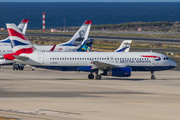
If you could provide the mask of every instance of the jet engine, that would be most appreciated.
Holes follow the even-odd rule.
[[[105,74],[105,75],[110,76],[123,77],[130,77],[131,75],[131,71],[133,70],[129,67],[119,67],[121,68],[117,68],[107,71]]]

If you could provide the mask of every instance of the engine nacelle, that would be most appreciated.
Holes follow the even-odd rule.
[[[98,70],[96,69],[92,69],[91,70],[92,66],[82,66],[76,69],[79,71],[90,72],[94,72]]]
[[[131,71],[133,70],[129,67],[123,67],[119,68],[116,68],[109,71],[107,71],[106,75],[109,76],[123,77],[130,77],[131,75]]]

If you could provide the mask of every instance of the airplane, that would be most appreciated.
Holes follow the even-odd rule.
[[[31,43],[21,32],[16,25],[11,23],[12,24],[6,24],[11,43],[12,45],[12,49],[13,53],[3,55],[1,58],[4,58],[8,60],[11,60],[25,64],[27,64],[33,66],[47,69],[51,69],[67,71],[80,71],[91,72],[88,76],[89,79],[94,79],[94,75],[92,73],[96,73],[96,79],[98,80],[102,79],[101,75],[121,77],[130,77],[132,71],[150,71],[151,73],[151,79],[155,79],[154,72],[155,71],[169,70],[170,69],[175,68],[177,64],[172,60],[171,60],[165,55],[159,53],[151,52],[42,52],[37,50]]]

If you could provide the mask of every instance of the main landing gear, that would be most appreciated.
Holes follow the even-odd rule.
[[[97,80],[101,80],[102,79],[101,75],[96,74],[96,77],[95,77]],[[94,79],[94,75],[92,73],[88,75],[89,80],[90,79]]]
[[[102,79],[101,75],[98,75],[97,73],[96,78],[97,80],[101,80]]]
[[[151,71],[151,79],[155,79],[154,72],[155,71]]]
[[[14,63],[13,66],[13,70],[23,70],[24,69],[24,65],[20,63]]]
[[[94,79],[94,75],[92,73],[88,75],[89,80],[90,79]]]

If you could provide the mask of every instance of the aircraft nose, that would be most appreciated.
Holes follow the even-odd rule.
[[[172,65],[170,66],[176,67],[177,65],[177,63],[176,62],[171,60],[170,64]]]

